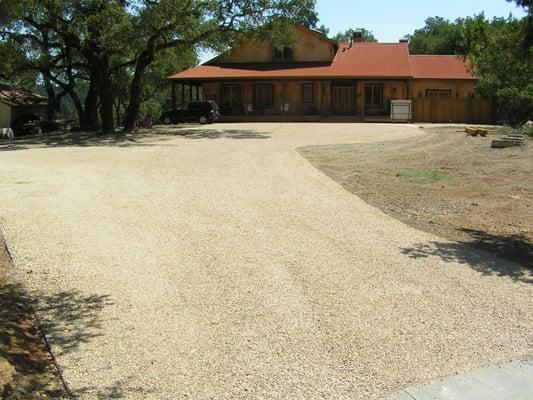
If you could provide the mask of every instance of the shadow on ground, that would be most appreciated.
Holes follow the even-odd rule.
[[[16,374],[12,383],[7,386],[3,399],[35,398],[36,393],[42,393],[47,398],[63,398],[65,392],[61,389],[49,390],[48,386],[61,387],[57,371],[43,339],[43,332],[59,355],[74,351],[82,344],[90,341],[101,334],[100,314],[104,307],[111,304],[107,296],[85,295],[72,291],[40,296],[38,301],[32,301],[20,284],[0,283],[0,357],[4,359],[16,369]],[[117,398],[110,395],[116,391],[106,389],[101,398]],[[35,320],[34,309],[40,320],[38,325]]]
[[[118,381],[111,385],[104,387],[87,387],[75,390],[75,396],[83,398],[86,397],[95,398],[99,400],[131,398],[132,396],[146,398],[153,397],[153,390],[148,390],[139,386],[135,386],[123,381]],[[134,381],[134,377],[129,377],[127,381]]]
[[[48,339],[58,351],[59,355],[75,351],[81,344],[89,342],[96,337],[101,336],[101,323],[100,314],[104,307],[112,305],[108,295],[84,295],[77,291],[64,291],[51,295],[41,295],[34,304],[37,315],[41,318],[40,323],[40,327],[46,335]]]
[[[0,358],[8,362],[16,370],[10,381],[4,388],[3,399],[8,400],[31,398],[37,398],[39,393],[45,398],[62,398],[65,394],[60,383],[59,376],[40,334],[33,313],[30,300],[21,286],[17,284],[10,284],[4,281],[0,283]]]
[[[239,129],[222,129],[198,127],[189,125],[165,127],[159,126],[153,129],[143,129],[130,133],[117,132],[113,135],[105,135],[94,132],[57,132],[34,135],[21,136],[8,141],[0,141],[0,151],[10,151],[25,150],[31,148],[89,147],[105,146],[112,147],[160,146],[173,137],[182,137],[190,139],[217,139],[221,138],[234,139],[267,139],[271,137],[264,133],[251,130]]]
[[[461,230],[471,237],[473,241],[447,242],[434,241],[429,244],[418,244],[412,247],[401,249],[402,253],[417,259],[437,256],[446,262],[456,262],[464,264],[485,275],[491,275],[506,276],[518,281],[533,283],[531,275],[533,271],[533,245],[525,235],[496,235],[481,231],[466,229]],[[485,253],[489,252],[500,257],[495,257]],[[475,249],[483,250],[485,252],[476,251]]]

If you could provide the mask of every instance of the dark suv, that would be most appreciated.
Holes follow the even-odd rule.
[[[161,122],[167,124],[171,123],[174,124],[181,122],[198,122],[202,124],[212,123],[219,118],[220,114],[218,105],[213,101],[193,101],[189,102],[186,102],[180,105],[177,109],[164,112],[160,118]]]

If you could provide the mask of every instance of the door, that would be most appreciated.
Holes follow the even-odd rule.
[[[430,122],[439,123],[445,123],[451,121],[451,90],[427,90],[426,94],[427,96],[429,108],[429,118]]]
[[[356,111],[355,106],[355,86],[332,86],[332,114],[337,115],[355,115]]]
[[[384,103],[383,88],[383,83],[367,83],[364,85],[365,105],[365,115],[374,116],[383,115],[387,115],[388,111]]]

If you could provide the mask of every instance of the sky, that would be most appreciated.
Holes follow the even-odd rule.
[[[505,0],[370,0],[317,0],[317,10],[320,21],[318,25],[323,24],[330,29],[330,36],[353,27],[365,28],[373,32],[379,42],[397,42],[399,38],[424,26],[425,19],[432,16],[439,16],[453,20],[459,17],[471,16],[483,11],[488,18],[497,17],[506,17],[511,13],[515,16],[520,17],[524,15],[523,10]],[[208,52],[201,55],[201,63],[211,59],[215,54]]]

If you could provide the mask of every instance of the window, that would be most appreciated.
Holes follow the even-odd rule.
[[[292,48],[288,47],[284,47],[280,49],[276,48],[273,47],[272,52],[272,60],[275,61],[292,61],[294,53]]]
[[[230,85],[222,85],[222,103],[223,107],[233,107],[241,105],[240,85],[236,84],[232,84]]]
[[[313,103],[313,84],[311,83],[306,83],[302,84],[302,103]]]
[[[383,107],[383,84],[365,84],[365,106],[368,107],[380,108]]]
[[[426,92],[426,97],[431,98],[437,98],[435,97],[442,98],[447,98],[451,97],[451,91],[449,90],[438,90],[428,89]]]
[[[201,104],[197,102],[191,102],[189,103],[188,104],[188,109],[189,111],[193,111],[200,110],[201,106]]]
[[[254,106],[258,108],[273,108],[273,84],[255,84],[254,87]]]

